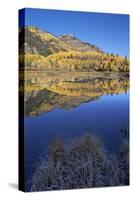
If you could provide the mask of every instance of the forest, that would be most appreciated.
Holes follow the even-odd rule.
[[[72,51],[68,52],[63,52],[55,53],[46,57],[39,55],[30,54],[20,55],[19,59],[21,70],[25,65],[25,69],[33,70],[38,69],[46,71],[52,71],[50,70],[61,71],[88,71],[86,72],[93,71],[102,71],[123,72],[129,72],[129,62],[127,58],[128,57],[123,57],[116,55],[112,54],[108,54],[96,52],[81,52]]]

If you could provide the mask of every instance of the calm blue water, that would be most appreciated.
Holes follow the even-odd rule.
[[[84,103],[70,111],[61,109],[55,109],[49,112],[41,114],[41,115],[33,117],[28,117],[24,120],[26,120],[26,152],[26,176],[29,178],[34,170],[34,164],[45,154],[48,144],[52,142],[57,137],[63,138],[67,142],[74,137],[82,135],[86,133],[90,133],[96,135],[101,138],[106,149],[111,153],[116,153],[118,152],[123,139],[123,135],[121,130],[128,126],[129,118],[129,94],[124,93],[117,95],[105,95],[101,97],[98,100],[92,101],[88,103]]]

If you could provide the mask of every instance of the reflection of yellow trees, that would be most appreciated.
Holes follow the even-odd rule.
[[[32,91],[38,91],[44,89],[48,89],[48,90],[61,95],[74,96],[87,96],[94,97],[105,94],[115,94],[128,91],[129,85],[129,80],[126,78],[107,79],[103,78],[88,78],[90,79],[84,81],[84,79],[80,78],[76,80],[76,76],[75,78],[70,77],[68,80],[60,76],[60,78],[55,76],[52,80],[52,77],[41,77],[43,78],[38,80],[40,81],[35,82],[36,80],[33,79],[25,81],[25,88],[24,86],[25,92]],[[41,82],[42,79],[43,82]]]
[[[99,96],[105,94],[115,94],[119,93],[126,92],[129,86],[129,81],[127,80],[99,80],[101,81],[96,80],[94,81],[90,81],[89,83],[87,82],[88,83],[64,82],[56,83],[46,88],[49,90],[59,94],[71,96],[85,96],[94,97]]]
[[[73,76],[68,78],[67,76],[65,77],[60,74],[60,78],[59,76],[53,76],[53,80],[51,75],[50,77],[42,75],[39,76],[39,79],[36,83],[33,79],[25,81],[24,88],[20,87],[20,92],[23,92],[23,88],[24,89],[25,95],[27,115],[34,115],[38,114],[42,112],[47,112],[57,107],[58,107],[66,109],[71,109],[79,105],[84,102],[88,102],[97,99],[101,96],[105,94],[117,94],[125,92],[127,92],[129,87],[129,82],[128,78],[124,77],[111,79],[103,77],[105,78],[88,77],[76,76],[78,77]],[[33,75],[34,79],[36,78]]]
[[[63,52],[55,53],[46,57],[38,55],[28,54],[27,54],[23,57],[21,54],[20,59],[20,63],[21,67],[25,63],[25,67],[33,69],[37,68],[47,70],[67,71],[111,71],[120,72],[118,71],[128,72],[129,70],[129,62],[125,56],[125,58],[118,56],[116,56],[111,54],[107,54],[98,52],[81,52],[73,51],[65,52],[61,51]],[[24,58],[24,63],[23,61]]]

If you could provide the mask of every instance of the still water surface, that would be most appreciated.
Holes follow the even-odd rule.
[[[42,157],[46,159],[48,145],[57,138],[62,138],[67,145],[73,138],[81,136],[87,133],[94,135],[100,138],[107,151],[112,154],[117,154],[121,147],[124,137],[124,129],[128,128],[129,118],[129,103],[128,80],[121,79],[116,80],[100,79],[75,79],[71,79],[63,80],[51,79],[46,83],[42,83],[38,86],[32,84],[28,85],[25,98],[26,104],[25,129],[25,136],[26,174],[26,180],[30,180],[38,162]],[[45,88],[43,89],[39,87],[44,84]]]
[[[34,167],[34,162],[38,161],[42,155],[43,157],[49,145],[54,139],[59,138],[63,138],[67,142],[74,137],[80,136],[86,133],[94,134],[101,138],[103,142],[105,147],[110,153],[114,153],[116,154],[119,150],[122,143],[123,138],[123,134],[121,130],[128,126],[129,112],[129,94],[121,93],[123,94],[111,95],[103,95],[100,99],[92,101],[88,103],[83,103],[79,106],[71,110],[65,110],[57,108],[49,112],[41,114],[38,116],[26,117],[26,146],[27,176],[30,176]]]

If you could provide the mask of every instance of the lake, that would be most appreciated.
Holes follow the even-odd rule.
[[[120,150],[122,144],[125,137],[125,130],[127,130],[129,126],[129,93],[128,89],[129,85],[129,81],[127,77],[116,75],[112,77],[110,76],[103,77],[102,73],[94,77],[86,75],[68,76],[63,75],[49,76],[41,75],[37,80],[37,74],[33,77],[27,75],[25,98],[26,108],[25,123],[26,159],[26,180],[29,180],[34,172],[40,159],[47,159],[48,146],[57,138],[61,138],[65,143],[67,145],[73,138],[77,138],[88,133],[100,138],[106,150],[110,154],[117,155]]]

